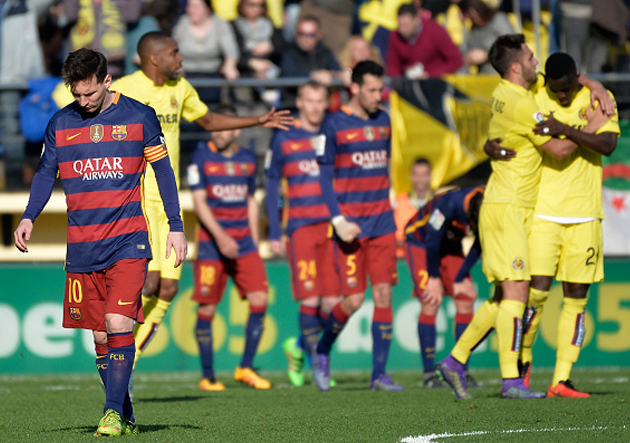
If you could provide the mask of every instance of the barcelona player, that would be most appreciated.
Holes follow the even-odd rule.
[[[477,233],[479,210],[483,197],[483,188],[477,187],[454,188],[437,194],[411,218],[405,229],[407,250],[407,259],[414,286],[414,295],[422,303],[417,327],[421,350],[424,372],[423,380],[425,388],[439,388],[444,387],[435,370],[436,328],[436,316],[445,294],[452,296],[456,310],[455,321],[455,340],[457,341],[472,319],[477,292],[473,284],[469,271],[479,258],[481,251]],[[462,240],[470,230],[475,236],[475,240],[466,258],[462,246]],[[476,386],[476,381],[466,372],[467,387]]]
[[[490,51],[490,61],[502,78],[493,94],[492,111],[489,132],[489,139],[503,138],[505,145],[516,151],[516,156],[508,162],[491,159],[492,171],[486,190],[479,223],[481,245],[484,252],[483,269],[489,281],[500,287],[501,303],[485,302],[471,320],[471,334],[464,333],[449,356],[437,365],[438,370],[459,398],[470,398],[465,382],[464,364],[476,344],[473,331],[483,331],[484,325],[488,328],[495,326],[499,341],[499,359],[503,381],[501,396],[510,399],[544,398],[545,393],[532,391],[525,383],[518,366],[522,332],[522,318],[527,302],[531,267],[528,244],[542,166],[542,151],[562,160],[578,148],[572,141],[552,138],[547,134],[534,134],[534,128],[544,115],[529,88],[537,82],[536,67],[538,63],[521,34],[510,34],[498,37]]]
[[[249,316],[246,328],[245,348],[241,362],[234,374],[235,380],[245,383],[256,389],[269,389],[272,384],[254,371],[253,362],[263,331],[263,325],[268,299],[268,284],[264,265],[258,253],[258,204],[254,198],[256,169],[254,152],[240,148],[235,142],[240,130],[213,131],[213,141],[203,145],[193,153],[188,170],[188,179],[193,195],[194,208],[199,222],[197,233],[197,256],[194,262],[194,274],[195,288],[193,298],[198,304],[196,334],[204,376],[199,384],[200,390],[221,391],[226,387],[215,378],[213,363],[213,346],[212,323],[217,307],[223,296],[228,276],[232,278],[242,298],[249,302]],[[237,111],[230,105],[219,105],[216,110],[217,114],[235,116]]]
[[[294,299],[299,301],[299,323],[301,334],[299,338],[289,337],[282,345],[289,361],[288,376],[293,386],[302,386],[304,382],[303,366],[305,355],[309,357],[319,338],[322,327],[328,319],[331,310],[339,301],[339,282],[335,265],[333,240],[328,237],[330,222],[330,213],[323,197],[319,180],[319,167],[316,160],[316,149],[323,146],[325,139],[320,130],[328,104],[328,89],[315,81],[310,81],[299,87],[296,102],[298,117],[289,131],[277,131],[272,138],[270,149],[267,154],[266,173],[268,178],[266,203],[268,208],[270,232],[269,236],[271,250],[277,256],[287,254],[291,272]],[[285,179],[288,205],[288,218],[286,230],[287,242],[281,239],[281,226],[278,214],[278,191],[281,179]]]
[[[180,140],[180,125],[182,118],[196,123],[208,131],[240,128],[257,125],[272,128],[285,128],[293,120],[287,115],[288,111],[271,111],[259,117],[239,117],[211,113],[187,80],[182,77],[182,62],[177,43],[166,33],[155,31],[143,35],[138,44],[138,52],[141,62],[141,69],[114,82],[112,89],[147,104],[155,109],[163,129],[172,164],[179,188]],[[137,325],[135,331],[137,357],[145,350],[154,336],[178,290],[178,283],[182,270],[173,266],[173,258],[166,259],[161,251],[163,240],[168,232],[165,213],[161,208],[161,199],[152,169],[148,168],[145,182],[146,208],[157,258],[150,262],[149,269],[143,293],[143,304],[145,323]]]
[[[326,138],[325,146],[318,154],[322,190],[332,217],[336,240],[336,248],[343,298],[333,309],[322,336],[313,354],[313,377],[318,388],[326,392],[330,387],[329,356],[332,346],[351,315],[359,309],[365,297],[368,275],[371,279],[374,308],[372,328],[373,346],[373,366],[370,388],[374,390],[398,391],[403,389],[386,374],[385,369],[392,337],[392,286],[397,283],[395,223],[389,196],[388,162],[391,148],[389,115],[380,108],[383,86],[384,69],[373,61],[362,61],[353,68],[350,103],[325,119],[322,130]]]
[[[65,267],[67,275],[64,303],[63,327],[93,330],[97,367],[106,391],[104,414],[96,431],[97,435],[115,436],[137,433],[132,405],[127,391],[135,354],[133,331],[134,321],[143,322],[141,297],[148,261],[152,256],[147,223],[143,211],[143,195],[142,182],[147,162],[151,163],[162,195],[170,231],[165,242],[165,254],[168,258],[174,250],[174,267],[182,264],[187,251],[180,212],[174,173],[170,165],[159,122],[153,109],[118,93],[108,91],[112,81],[107,71],[107,59],[99,51],[81,49],[70,54],[63,65],[62,73],[64,81],[70,88],[76,101],[59,111],[51,118],[46,131],[44,148],[38,169],[33,182],[28,206],[14,235],[17,248],[28,253],[25,241],[30,239],[34,221],[50,197],[56,177],[60,177],[68,205],[68,241]]]

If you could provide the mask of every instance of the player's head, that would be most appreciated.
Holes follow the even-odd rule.
[[[399,7],[397,14],[398,27],[397,31],[403,39],[408,40],[412,39],[418,32],[421,22],[416,7],[412,4],[404,4]]]
[[[177,79],[182,74],[182,59],[177,42],[170,36],[166,33],[161,31],[153,31],[145,34],[140,38],[137,47],[137,52],[140,57],[142,70],[147,73],[156,71],[164,77],[171,80]]]
[[[476,188],[468,194],[466,198],[467,202],[467,207],[465,208],[468,221],[470,227],[475,236],[479,235],[478,234],[478,226],[479,214],[482,202],[483,202],[484,190],[483,188]]]
[[[411,180],[414,190],[416,194],[424,196],[430,189],[431,181],[431,166],[429,162],[426,158],[418,158],[413,164],[411,168]]]
[[[65,84],[69,86],[72,94],[83,111],[89,114],[98,114],[102,108],[108,93],[108,89],[112,82],[112,78],[107,71],[107,61],[104,55],[100,52],[92,49],[82,48],[69,54],[62,68],[62,77]]]
[[[308,82],[299,87],[296,100],[296,104],[299,114],[299,119],[312,126],[320,126],[324,118],[328,104],[329,91],[324,85],[313,80],[309,80]]]
[[[376,112],[381,103],[384,84],[384,68],[376,62],[366,60],[358,63],[352,71],[352,82],[350,87],[353,100],[356,100],[361,107],[369,114]]]
[[[237,129],[230,130],[216,131],[212,132],[212,138],[217,148],[221,152],[226,151],[234,145],[237,137],[238,137],[241,131]],[[237,116],[236,108],[230,104],[219,104],[212,113],[229,116]]]
[[[490,49],[488,57],[490,62],[493,67],[503,78],[510,79],[517,77],[528,85],[535,83],[536,79],[536,67],[538,63],[533,54],[525,42],[525,38],[523,34],[506,34],[497,38]]]
[[[566,107],[570,106],[577,93],[581,87],[578,81],[579,74],[574,60],[568,53],[553,53],[548,59],[545,66],[545,76],[547,85],[553,97],[555,97],[561,106]]]

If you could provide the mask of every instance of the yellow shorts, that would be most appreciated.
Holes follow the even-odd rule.
[[[530,280],[530,266],[528,240],[533,216],[533,208],[526,208],[512,204],[504,203],[488,203],[484,202],[481,207],[479,221],[479,230],[483,256],[482,263],[482,268],[489,282],[501,282],[505,280],[517,281]]]
[[[165,259],[166,251],[166,245],[167,239],[170,229],[162,201],[158,201],[147,199],[145,201],[145,214],[149,222],[151,244],[153,259],[149,262],[148,271],[159,271],[161,278],[166,278],[176,280],[180,279],[182,271],[182,266],[175,268],[176,254],[172,250],[169,259]]]
[[[572,224],[562,224],[534,217],[529,245],[530,247],[531,275],[555,276],[557,280],[566,282],[587,284],[602,281],[604,276],[603,265],[603,232],[601,220]]]

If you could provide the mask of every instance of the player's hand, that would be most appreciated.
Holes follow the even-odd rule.
[[[533,131],[535,134],[556,137],[562,135],[566,135],[568,127],[564,124],[556,120],[553,115],[549,115],[544,121],[537,123]]]
[[[477,297],[477,292],[472,281],[471,277],[467,277],[462,281],[453,283],[453,294],[455,298],[463,298],[471,300],[475,300]]]
[[[221,254],[228,258],[232,259],[237,258],[239,251],[239,246],[237,242],[230,235],[225,234],[221,236],[216,238],[215,238]]]
[[[269,112],[263,115],[258,118],[258,125],[267,128],[276,128],[286,130],[290,129],[288,126],[294,124],[294,119],[289,115],[291,111],[287,110],[283,110],[277,111],[273,107]]]
[[[286,251],[286,245],[284,241],[282,240],[270,240],[269,243],[271,252],[275,256],[281,257],[285,255]]]
[[[609,95],[606,89],[601,85],[597,87],[592,87],[591,92],[591,104],[590,108],[596,108],[598,102],[603,112],[606,116],[610,117],[614,115],[617,107],[615,100]]]
[[[33,224],[31,220],[27,219],[22,219],[14,232],[14,236],[15,246],[22,252],[27,253],[28,249],[26,243],[30,239],[33,228]]]
[[[427,287],[424,293],[421,301],[429,304],[435,306],[441,305],[444,293],[444,288],[440,277],[429,277],[427,284]]]
[[[347,243],[350,243],[356,239],[358,235],[362,233],[360,226],[356,223],[347,220],[343,218],[334,225],[335,231],[341,240]]]
[[[499,160],[508,161],[516,156],[516,151],[512,149],[501,146],[502,138],[496,138],[491,140],[486,140],[486,143],[484,145],[484,150],[487,155],[491,158],[495,160]]]
[[[176,259],[174,267],[176,268],[181,265],[184,261],[187,255],[188,250],[187,246],[187,242],[185,236],[183,232],[169,232],[167,239],[166,250],[166,259],[170,258],[171,250],[172,249],[175,251]]]

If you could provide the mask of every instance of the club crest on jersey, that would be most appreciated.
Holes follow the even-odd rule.
[[[364,133],[366,138],[368,141],[373,141],[375,138],[374,126],[366,126],[364,129]]]
[[[177,109],[178,107],[178,102],[175,97],[171,97],[170,102],[170,104],[173,109]]]
[[[312,280],[307,280],[305,281],[304,282],[304,286],[305,290],[310,291],[314,289],[315,285],[314,281]]]
[[[525,266],[525,264],[524,260],[520,258],[517,258],[513,260],[512,265],[513,269],[517,271],[521,271],[524,270]]]
[[[99,142],[103,139],[104,135],[104,128],[102,124],[98,124],[96,125],[91,125],[90,128],[90,138],[94,143],[98,143]]]
[[[81,319],[82,316],[80,308],[76,307],[69,307],[69,314],[72,319],[77,321]]]
[[[235,175],[235,166],[233,162],[226,162],[225,165],[225,169],[227,174],[232,176]]]
[[[126,138],[128,134],[127,129],[127,125],[112,125],[112,130],[111,135],[113,139],[117,141],[121,141],[125,139]]]
[[[250,170],[250,168],[249,164],[243,163],[241,163],[240,166],[241,171],[245,174],[249,174]]]
[[[581,120],[587,120],[586,109],[580,109],[578,112],[578,116],[580,119]]]
[[[358,284],[358,280],[356,276],[350,276],[348,277],[347,278],[347,285],[351,288],[353,288],[357,286]]]
[[[385,126],[381,126],[377,128],[378,130],[378,132],[382,139],[383,138],[388,138],[389,136],[389,130],[390,128]]]

